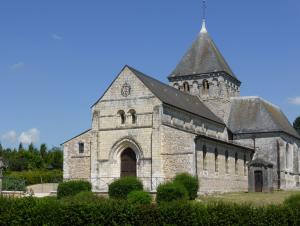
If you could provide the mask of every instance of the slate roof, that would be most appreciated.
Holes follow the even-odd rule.
[[[273,132],[283,132],[288,134],[299,139],[300,137],[280,108],[266,101],[259,97],[241,97],[237,98],[232,98],[231,110],[229,115],[228,126],[232,132],[236,134],[243,133]]]
[[[204,105],[199,98],[183,92],[176,89],[157,80],[131,67],[127,66],[143,83],[152,93],[164,103],[175,107],[191,113],[221,124],[225,125],[223,121],[212,112]]]
[[[196,75],[209,73],[216,72],[225,72],[234,78],[237,79],[219,50],[211,38],[205,27],[205,23],[204,21],[201,31],[191,47],[184,56],[169,77],[172,77],[188,75]]]

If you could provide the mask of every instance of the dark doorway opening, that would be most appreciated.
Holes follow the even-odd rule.
[[[263,190],[263,176],[262,171],[256,171],[254,172],[255,176],[255,192],[262,192]]]
[[[121,177],[132,176],[136,177],[137,175],[136,169],[137,161],[135,152],[132,149],[128,148],[124,150],[121,155]]]

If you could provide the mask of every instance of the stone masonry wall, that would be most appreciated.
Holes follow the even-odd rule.
[[[262,134],[255,134],[235,135],[235,139],[241,143],[245,145],[254,145],[254,136],[256,149],[253,159],[261,158],[273,164],[273,188],[277,189],[280,183],[280,189],[291,189],[296,188],[299,184],[299,153],[300,153],[298,140],[286,134],[282,133],[266,133]],[[287,164],[287,154],[289,150],[291,161],[289,167]],[[280,173],[280,181],[279,183],[278,170]],[[279,166],[278,163],[278,152],[279,154]]]
[[[69,141],[64,144],[64,157],[63,172],[63,176],[65,180],[79,179],[90,180],[90,174],[91,160],[90,156],[91,152],[91,134],[89,130],[88,132],[76,137]],[[79,143],[84,143],[84,151],[83,153],[79,153]]]
[[[247,164],[250,160],[251,153],[249,150],[227,144],[223,144],[218,142],[202,138],[197,140],[196,151],[197,149],[197,170],[198,176],[200,180],[200,193],[219,193],[241,191],[248,191],[248,171]],[[228,162],[226,165],[225,156],[225,152],[228,151]],[[237,153],[238,159],[235,163],[235,154]],[[204,145],[206,148],[206,154],[204,157]],[[215,153],[216,149],[218,154],[216,159]]]
[[[95,150],[92,156],[92,173],[93,177],[92,180],[94,191],[107,191],[109,183],[120,177],[120,156],[123,150],[130,148],[136,153],[137,159],[137,175],[143,182],[146,190],[155,190],[154,178],[162,178],[160,155],[160,135],[159,124],[161,120],[161,113],[160,109],[162,104],[136,76],[132,73],[130,69],[125,68],[119,75],[98,103],[92,109],[94,113],[93,122],[94,144]],[[124,97],[121,92],[123,84],[130,85],[130,94]],[[126,121],[122,124],[120,115],[118,114],[119,110],[125,112]],[[136,114],[136,123],[133,122],[131,112],[133,109]]]

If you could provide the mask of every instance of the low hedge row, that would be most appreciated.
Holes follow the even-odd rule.
[[[62,181],[63,179],[63,174],[61,170],[35,170],[33,171],[11,172],[5,175],[5,177],[14,178],[12,179],[21,180],[25,180],[25,182],[26,186],[31,185],[45,183],[58,183]]]
[[[77,201],[73,202],[68,202],[51,198],[38,199],[32,198],[15,199],[9,198],[0,198],[0,225],[100,225],[185,225],[189,226],[196,225],[278,225],[282,226],[287,225],[300,225],[300,207],[296,208],[292,208],[287,205],[260,207],[255,208],[250,206],[242,205],[219,203],[204,205],[200,203],[187,201],[164,203],[160,205],[135,205],[123,200],[116,200],[100,199],[97,201],[89,203]]]
[[[92,188],[92,186],[90,182],[86,181],[78,181],[74,180],[76,181],[69,181],[63,182],[58,185],[57,192],[57,198],[62,198],[66,197],[73,196],[77,195],[78,193],[85,192],[91,192]]]

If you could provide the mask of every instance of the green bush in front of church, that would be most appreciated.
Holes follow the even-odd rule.
[[[133,191],[143,191],[143,185],[141,181],[138,178],[129,176],[131,177],[124,177],[117,180],[116,180],[109,185],[109,192],[108,190],[109,196],[110,198],[121,199],[126,199],[129,193]]]
[[[294,194],[292,195],[285,200],[284,203],[286,205],[293,208],[298,208],[300,211],[300,192],[296,194]]]
[[[58,199],[71,196],[74,196],[79,193],[85,191],[91,191],[92,187],[90,182],[86,181],[70,181],[66,182],[63,182],[58,185],[57,193],[57,197]]]
[[[179,183],[183,185],[186,189],[188,193],[189,197],[190,200],[194,200],[197,196],[197,194],[199,187],[199,183],[198,178],[187,173],[180,173],[182,174],[177,174],[174,180],[175,183]]]
[[[144,205],[148,205],[151,204],[152,200],[152,199],[151,195],[147,192],[143,191],[133,191],[129,193],[127,197],[128,202],[132,204]]]
[[[188,192],[184,186],[182,184],[178,183],[171,182],[167,182],[158,186],[157,190],[157,194],[156,199],[157,203],[169,202],[174,201],[183,200],[187,200],[189,199]]]

